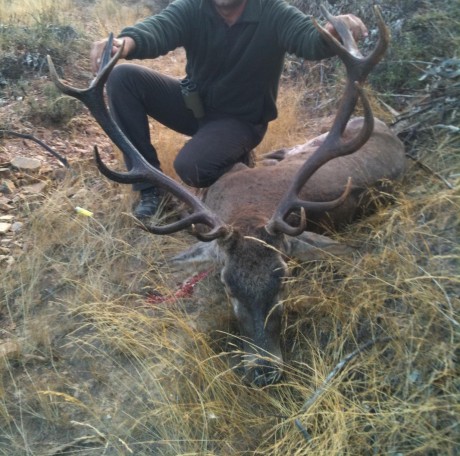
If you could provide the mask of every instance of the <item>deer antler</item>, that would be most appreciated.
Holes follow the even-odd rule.
[[[297,208],[301,208],[312,211],[325,211],[330,210],[343,203],[351,189],[350,179],[341,196],[335,200],[326,202],[313,202],[300,199],[298,196],[302,188],[308,180],[319,168],[332,159],[350,154],[356,151],[364,145],[372,134],[374,126],[374,119],[369,102],[361,86],[374,66],[381,60],[387,48],[390,39],[389,32],[377,7],[374,8],[378,23],[379,33],[379,40],[373,52],[367,57],[362,56],[353,37],[343,21],[338,17],[332,16],[322,5],[322,10],[327,19],[331,22],[341,38],[342,44],[314,20],[314,24],[322,36],[335,51],[346,67],[347,75],[347,81],[344,93],[331,129],[323,142],[298,171],[290,187],[279,204],[274,214],[266,226],[266,230],[272,234],[280,232],[293,236],[297,235],[304,230],[305,226],[294,227],[288,224],[285,220],[291,211]],[[363,126],[358,135],[345,143],[341,137],[357,103],[358,98],[361,98],[364,110],[364,119]]]
[[[110,170],[102,161],[96,146],[94,150],[97,165],[101,173],[110,179],[120,183],[133,183],[148,182],[167,190],[190,207],[193,211],[183,219],[163,226],[150,226],[145,229],[155,234],[170,234],[181,230],[195,224],[202,224],[209,227],[210,231],[206,233],[200,233],[200,240],[209,241],[227,235],[231,230],[194,195],[171,178],[149,164],[124,134],[108,112],[103,96],[104,86],[111,71],[121,56],[123,45],[111,59],[113,34],[110,35],[102,56],[100,68],[97,75],[87,89],[78,89],[65,84],[58,77],[52,60],[48,55],[48,62],[52,79],[59,90],[63,93],[78,99],[85,104],[104,131],[118,148],[129,157],[132,164],[131,170],[123,173]]]

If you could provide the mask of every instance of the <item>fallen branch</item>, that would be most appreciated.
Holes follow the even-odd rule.
[[[306,413],[326,391],[336,376],[343,370],[346,365],[360,353],[368,349],[378,343],[384,343],[392,339],[391,337],[384,337],[386,338],[373,339],[365,343],[349,354],[342,359],[327,376],[322,385],[318,388],[316,390],[310,398],[305,401],[298,414]],[[312,442],[312,438],[308,431],[298,418],[295,418],[295,424],[307,442],[311,444]]]
[[[448,107],[452,110],[457,108],[459,104],[457,98],[451,98],[447,95],[443,95],[435,98],[430,98],[426,100],[418,102],[416,107],[412,107],[408,110],[398,115],[396,120],[391,124],[393,126],[398,123],[416,116],[419,116],[434,109],[435,108],[440,105],[444,106],[446,111]],[[436,112],[437,116],[440,113]]]
[[[0,137],[8,136],[12,136],[21,138],[34,141],[41,146],[62,163],[66,168],[71,168],[66,158],[62,156],[57,152],[51,148],[42,141],[32,135],[28,134],[19,133],[8,130],[0,130]]]
[[[412,160],[419,166],[426,171],[427,171],[431,174],[436,177],[444,183],[449,189],[453,189],[454,187],[451,183],[447,181],[444,177],[437,172],[433,170],[428,166],[415,157],[410,154],[411,153],[406,153],[406,156]]]

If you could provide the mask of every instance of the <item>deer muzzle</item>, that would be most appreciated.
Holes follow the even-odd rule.
[[[245,355],[244,364],[245,376],[245,380],[257,387],[261,387],[271,385],[277,383],[281,378],[283,373],[282,364],[282,358],[274,355],[269,355],[263,356],[256,354],[251,354],[249,355]]]

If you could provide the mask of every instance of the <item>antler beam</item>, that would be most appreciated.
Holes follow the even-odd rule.
[[[367,57],[363,57],[345,23],[338,17],[330,15],[324,7],[322,7],[324,15],[333,25],[341,38],[342,44],[315,21],[315,25],[322,36],[335,51],[346,67],[347,75],[347,84],[331,129],[323,142],[298,171],[289,189],[280,202],[272,217],[266,226],[266,230],[272,234],[280,232],[290,235],[297,235],[301,227],[293,227],[286,222],[287,216],[295,209],[302,208],[312,211],[325,211],[330,210],[343,203],[351,189],[350,180],[341,196],[335,200],[328,202],[313,202],[300,199],[298,195],[305,184],[316,171],[330,160],[353,153],[365,144],[373,132],[374,120],[371,108],[362,86],[371,70],[382,58],[388,46],[389,40],[389,31],[385,25],[379,9],[375,7],[379,31],[379,40],[373,52]],[[344,142],[341,136],[355,108],[358,98],[361,98],[364,110],[364,121],[362,129],[357,136],[348,141]]]
[[[57,87],[62,93],[78,99],[83,102],[105,132],[117,147],[131,159],[132,167],[128,172],[118,172],[110,170],[102,161],[96,146],[94,150],[96,162],[101,173],[110,179],[122,183],[132,183],[149,182],[168,191],[185,203],[192,209],[191,213],[183,219],[163,226],[150,226],[145,229],[155,234],[171,234],[196,224],[205,225],[211,229],[205,233],[200,233],[200,240],[209,241],[227,235],[230,229],[194,195],[174,180],[149,164],[124,134],[113,119],[108,111],[103,96],[104,86],[111,71],[121,56],[123,46],[121,46],[117,53],[111,58],[113,34],[111,34],[101,58],[101,65],[97,75],[87,89],[79,89],[70,86],[61,81],[57,75],[52,59],[48,56],[51,77]]]

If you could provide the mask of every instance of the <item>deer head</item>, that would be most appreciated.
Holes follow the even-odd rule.
[[[286,256],[304,254],[306,249],[319,250],[337,246],[334,242],[321,236],[305,232],[306,212],[323,212],[337,207],[347,199],[351,186],[347,184],[340,197],[332,201],[307,201],[299,197],[300,190],[316,171],[332,159],[356,152],[369,138],[373,130],[373,115],[365,94],[361,87],[369,73],[382,57],[388,45],[389,36],[380,13],[376,10],[380,34],[379,43],[368,57],[362,57],[349,31],[340,20],[324,11],[327,18],[335,27],[341,38],[342,44],[315,22],[317,29],[343,62],[347,71],[346,87],[332,127],[325,140],[292,178],[290,186],[272,213],[262,213],[257,206],[241,207],[240,201],[231,199],[231,188],[242,184],[234,179],[237,173],[230,172],[222,177],[207,192],[213,198],[202,201],[185,188],[150,165],[123,134],[111,117],[103,98],[104,85],[111,70],[118,60],[121,52],[110,58],[111,42],[107,44],[100,71],[88,89],[81,90],[68,86],[58,79],[50,58],[49,64],[53,80],[61,91],[82,101],[109,137],[130,159],[133,168],[127,172],[116,172],[105,167],[95,146],[96,161],[100,172],[113,181],[124,183],[148,182],[171,193],[190,207],[189,215],[173,223],[149,226],[148,230],[157,235],[174,233],[196,225],[195,235],[200,242],[174,259],[179,262],[196,261],[211,259],[221,263],[221,280],[232,304],[246,352],[245,369],[249,380],[259,386],[276,382],[282,374],[282,358],[280,343],[282,312],[279,297],[287,270],[285,260]],[[346,141],[342,139],[342,134],[359,98],[362,102],[365,114],[362,128],[356,136]],[[298,226],[291,225],[292,214],[301,211]],[[259,168],[246,172],[262,173]]]

